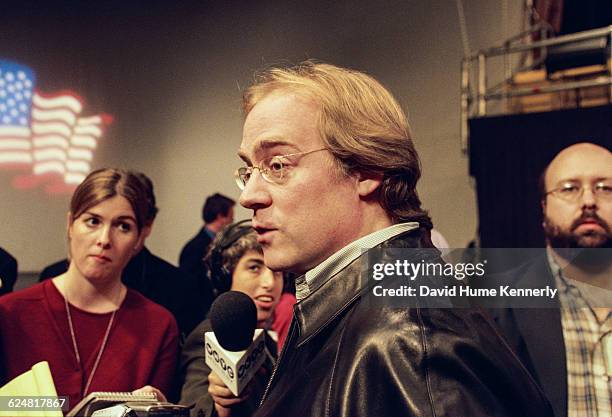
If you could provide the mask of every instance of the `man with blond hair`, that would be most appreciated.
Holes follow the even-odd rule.
[[[367,277],[369,253],[389,247],[434,251],[430,238],[431,221],[422,207],[415,188],[420,175],[420,165],[403,111],[391,94],[378,81],[363,73],[325,64],[307,62],[292,68],[271,68],[260,75],[253,86],[245,90],[243,106],[246,117],[239,155],[246,165],[236,171],[238,185],[243,189],[239,203],[253,211],[253,225],[263,249],[265,264],[272,269],[303,274],[296,282],[298,301],[289,335],[257,415],[262,416],[501,416],[549,416],[548,402],[482,314],[473,310],[375,307],[369,301],[374,282]]]

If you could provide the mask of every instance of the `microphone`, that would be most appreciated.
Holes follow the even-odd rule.
[[[257,322],[257,310],[255,304],[248,295],[235,291],[229,291],[220,295],[212,304],[209,313],[209,317],[213,332],[205,332],[205,362],[224,382],[234,395],[239,396],[242,391],[263,363],[265,359],[265,334],[263,329],[255,329]]]

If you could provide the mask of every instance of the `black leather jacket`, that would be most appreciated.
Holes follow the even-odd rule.
[[[473,309],[373,308],[367,298],[372,285],[371,280],[364,286],[360,278],[368,260],[367,254],[361,256],[294,307],[294,320],[286,343],[257,416],[369,417],[434,416],[468,417],[483,416],[550,417],[552,412],[542,392],[493,327],[488,317]],[[413,230],[382,244],[381,246],[414,248],[428,245],[422,237],[423,230]]]

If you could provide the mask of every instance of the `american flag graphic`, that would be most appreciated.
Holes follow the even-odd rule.
[[[35,88],[35,74],[29,67],[12,62],[0,60],[0,168],[9,169],[25,169],[31,172],[14,178],[13,185],[17,188],[30,188],[43,185],[48,193],[72,192],[91,170],[91,163],[99,139],[103,136],[105,128],[112,122],[112,118],[106,114],[83,116],[83,100],[73,92],[67,91],[46,95]]]

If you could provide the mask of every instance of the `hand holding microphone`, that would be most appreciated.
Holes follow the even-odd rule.
[[[235,396],[218,375],[213,370],[208,377],[209,386],[208,388],[208,392],[214,403],[215,408],[218,417],[227,417],[231,416],[231,407],[236,405],[248,399],[253,389],[249,389],[253,385],[248,385],[242,392],[240,396]]]
[[[230,291],[220,295],[211,306],[209,317],[213,331],[205,333],[205,351],[206,363],[213,371],[209,376],[209,392],[217,407],[229,407],[245,400],[249,393],[244,391],[252,378],[262,365],[266,357],[264,334],[262,329],[255,329],[257,322],[257,310],[250,297],[240,292]]]

